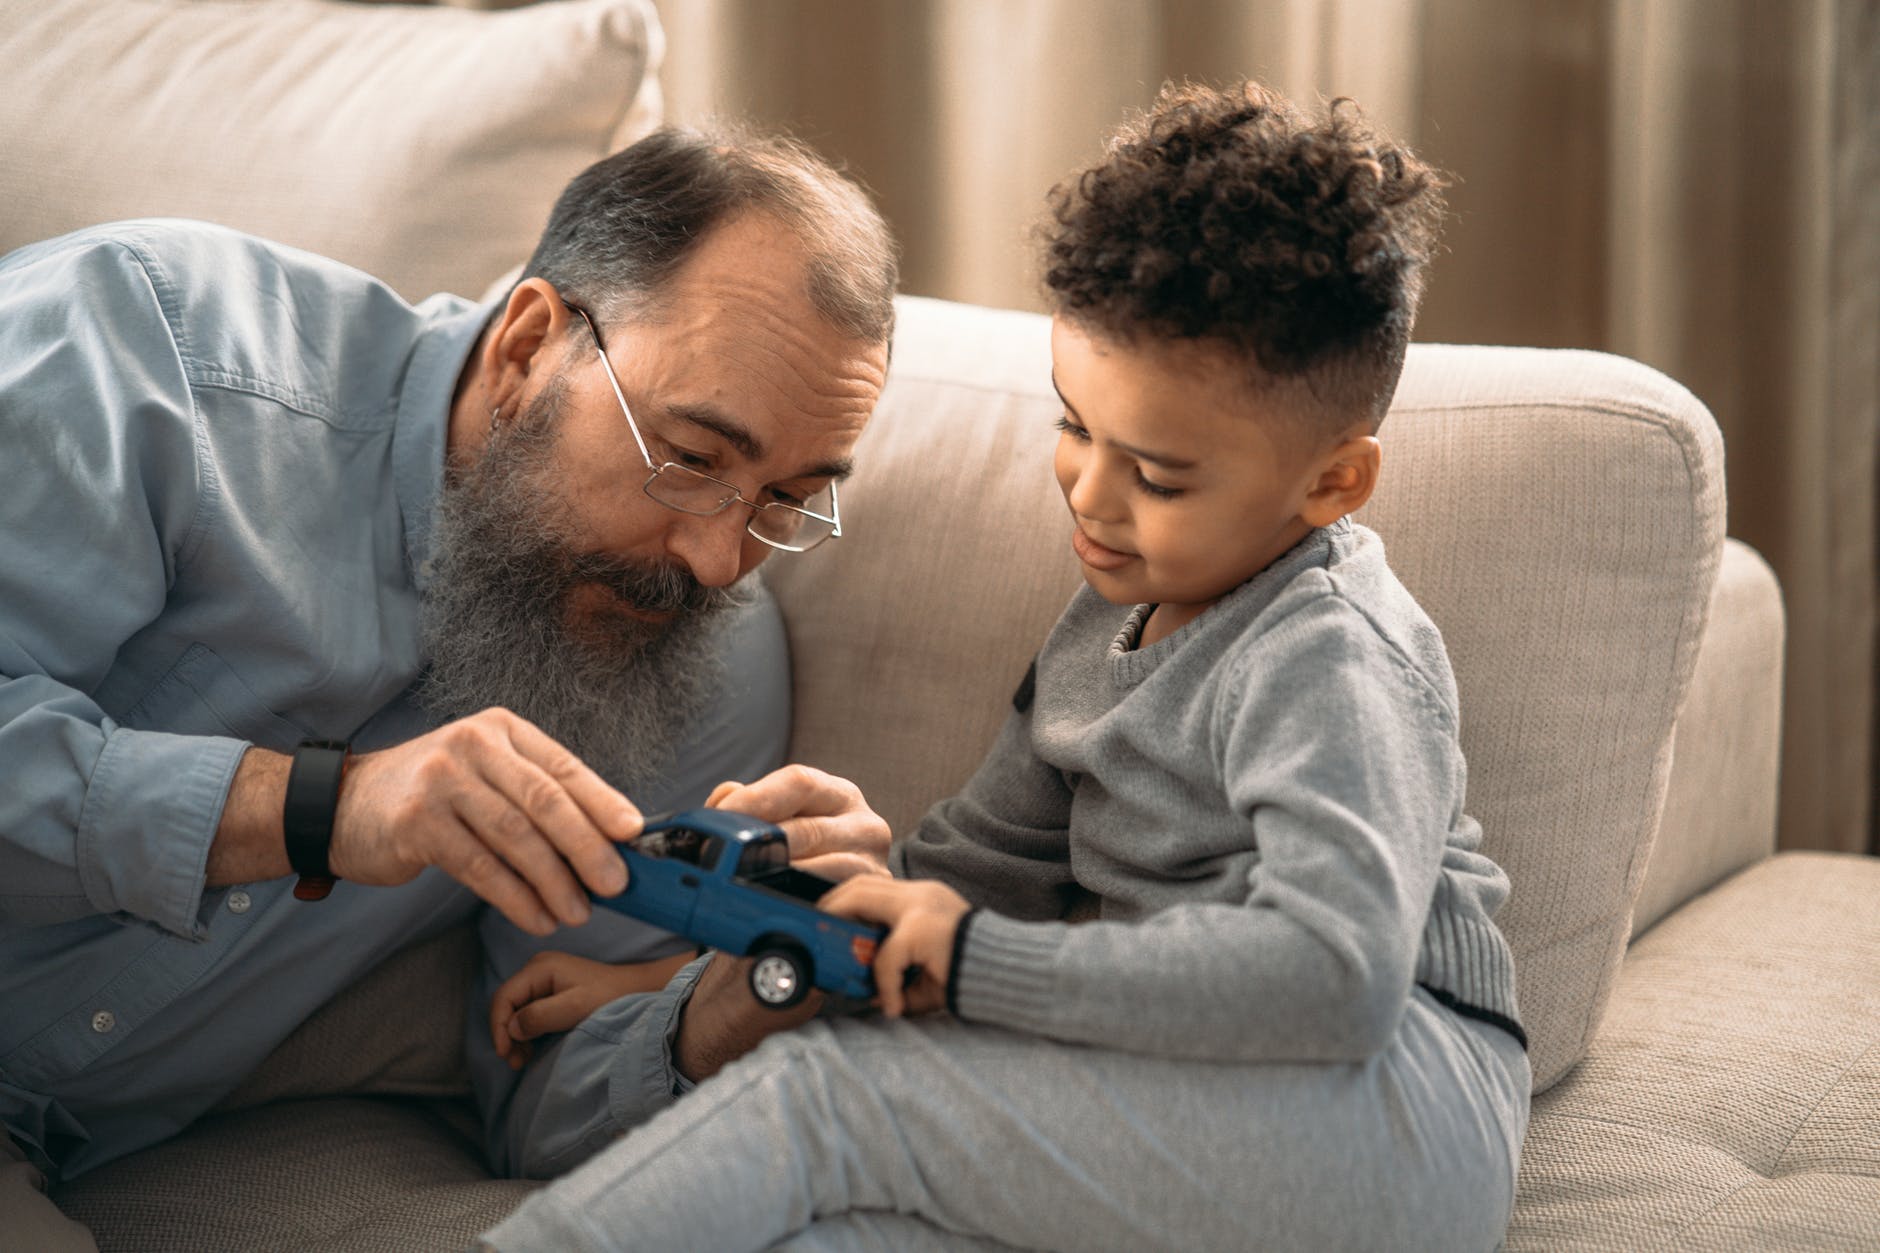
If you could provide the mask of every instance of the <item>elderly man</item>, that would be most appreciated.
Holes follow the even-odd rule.
[[[29,246],[0,264],[0,981],[0,1113],[10,1135],[0,1211],[59,1221],[19,1183],[35,1168],[70,1176],[168,1136],[210,1108],[307,1015],[388,953],[469,915],[479,897],[529,937],[588,921],[587,890],[618,892],[625,872],[610,843],[638,834],[641,809],[698,801],[719,780],[753,777],[780,759],[787,716],[786,654],[776,610],[746,576],[773,551],[801,552],[840,532],[838,484],[884,380],[895,274],[887,231],[860,191],[802,149],[784,142],[664,131],[587,170],[565,190],[521,282],[494,308],[440,295],[413,308],[359,272],[216,228],[172,222],[117,224]],[[611,1027],[610,1054],[651,1048],[671,1073],[664,1100],[749,1038],[760,1013],[723,972],[694,988],[697,968]],[[879,825],[798,824],[799,856],[874,861],[886,850]],[[658,938],[641,934],[595,941],[612,958],[657,955]],[[487,1066],[483,1092],[500,1126],[511,1094]],[[556,1058],[543,1057],[528,1109],[553,1093]],[[490,929],[500,970],[527,947]]]

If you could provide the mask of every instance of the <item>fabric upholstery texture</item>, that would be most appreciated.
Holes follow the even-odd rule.
[[[1773,571],[1758,553],[1734,539],[1727,543],[1688,699],[1676,730],[1673,768],[1660,825],[1632,919],[1633,935],[1642,933],[1684,901],[1775,851],[1778,791],[1771,784],[1779,770],[1785,612]]]
[[[1672,730],[1692,671],[1723,543],[1722,451],[1713,422],[1686,390],[1644,366],[1602,354],[1416,345],[1384,433],[1386,469],[1376,498],[1359,517],[1383,535],[1393,567],[1445,634],[1461,692],[1470,809],[1484,824],[1487,851],[1509,870],[1515,891],[1499,919],[1514,947],[1538,1091],[1582,1055],[1624,945],[1669,768]],[[1079,580],[1063,503],[1049,468],[1058,406],[1050,384],[1047,319],[905,298],[889,388],[856,454],[859,473],[843,495],[847,539],[767,569],[791,630],[796,679],[795,757],[854,778],[898,830],[963,781],[993,738],[1028,660]],[[906,716],[857,718],[855,701]],[[1572,545],[1545,520],[1572,518]],[[893,588],[891,596],[857,597],[855,588]]]
[[[1386,539],[1393,566],[1445,634],[1460,690],[1470,809],[1484,826],[1486,851],[1508,870],[1514,889],[1498,920],[1514,948],[1537,1091],[1543,1091],[1585,1052],[1621,956],[1669,774],[1672,733],[1693,669],[1724,540],[1723,459],[1719,434],[1705,409],[1681,386],[1636,362],[1586,352],[1415,346],[1385,429],[1385,471],[1374,501],[1359,516]]]
[[[394,955],[306,1020],[216,1108],[229,1113],[274,1101],[341,1095],[391,1095],[417,1097],[459,1097],[469,1090],[464,1034],[470,986],[480,955],[474,928],[464,924]]]
[[[345,261],[385,279],[411,300],[444,290],[472,295],[531,251],[555,196],[574,173],[652,129],[661,111],[655,72],[664,49],[648,0],[572,0],[499,13],[310,0],[0,0],[0,132],[7,135],[7,159],[0,167],[0,251],[92,223],[130,217],[181,216],[215,221]]]
[[[140,1253],[202,1253],[206,1250],[346,1250],[368,1253],[464,1249],[483,1230],[505,1217],[535,1185],[488,1177],[474,1111],[465,1102],[338,1098],[287,1102],[202,1120],[185,1136],[114,1162],[59,1189],[54,1197],[66,1213],[90,1226],[102,1250],[136,1250]]]
[[[1793,852],[1765,859],[1680,909],[1633,943],[1602,1025],[1586,1061],[1534,1104],[1509,1250],[1872,1250],[1880,1245],[1880,966],[1880,859]]]

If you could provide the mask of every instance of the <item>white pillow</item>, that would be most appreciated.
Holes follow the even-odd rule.
[[[345,261],[385,279],[410,299],[444,289],[473,295],[531,251],[555,197],[573,174],[657,126],[661,102],[655,76],[664,43],[648,0],[569,0],[502,12],[304,0],[0,0],[0,252],[93,223],[131,217],[182,216],[214,221]]]

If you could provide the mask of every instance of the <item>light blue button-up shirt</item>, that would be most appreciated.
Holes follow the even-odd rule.
[[[175,1133],[229,1092],[298,1022],[388,954],[471,915],[474,899],[435,870],[397,889],[340,884],[326,902],[296,902],[289,879],[205,889],[205,863],[237,763],[250,743],[283,752],[305,738],[347,738],[366,751],[429,729],[410,692],[421,670],[419,620],[431,511],[441,486],[447,416],[458,375],[491,309],[446,295],[413,306],[353,269],[209,225],[139,221],[79,232],[0,257],[0,1120],[65,1178]],[[737,629],[736,707],[713,710],[666,796],[637,798],[649,808],[690,801],[719,778],[748,777],[779,759],[788,714],[781,628],[768,599]]]

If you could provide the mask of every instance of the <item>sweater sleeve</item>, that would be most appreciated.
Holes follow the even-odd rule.
[[[1072,796],[1063,776],[1031,749],[1031,704],[1025,699],[1008,719],[991,751],[960,794],[934,806],[912,835],[896,841],[889,864],[896,877],[937,879],[949,884],[975,904],[1018,919],[1061,918],[1077,894],[1069,862],[1068,821]]]
[[[1370,1057],[1390,1041],[1409,995],[1418,949],[1451,824],[1461,816],[1462,770],[1452,707],[1352,606],[1330,593],[1307,603],[1266,629],[1258,643],[1259,663],[1225,667],[1211,738],[1228,805],[1258,850],[1244,902],[1177,904],[1136,920],[1067,924],[1022,921],[1001,911],[976,914],[954,976],[960,1016],[1056,1038],[1157,1055],[1228,1061],[1345,1061]]]

